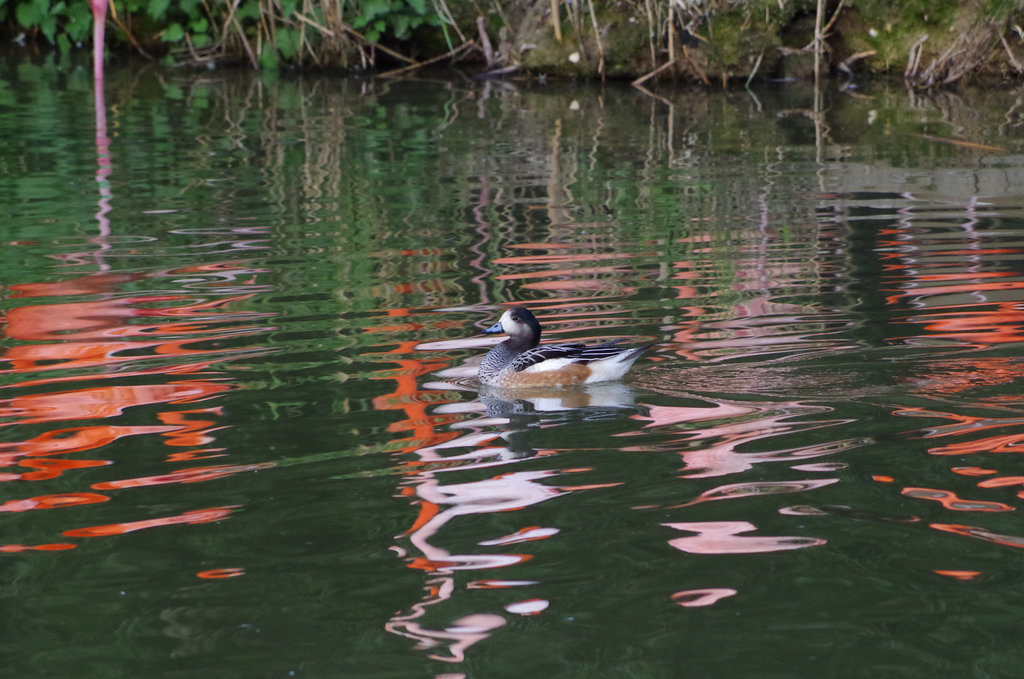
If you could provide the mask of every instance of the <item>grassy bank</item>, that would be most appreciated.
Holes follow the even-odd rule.
[[[427,63],[452,62],[483,75],[495,77],[527,73],[531,76],[648,79],[667,78],[714,83],[761,78],[811,78],[817,72],[896,74],[921,87],[948,85],[979,74],[1016,80],[1024,73],[1024,0],[625,0],[519,0],[514,2],[450,0],[116,0],[107,16],[108,51],[130,51],[178,65],[207,67],[229,63],[245,63],[260,70],[291,66],[405,73]],[[91,33],[90,0],[0,0],[0,20],[7,35],[31,45],[49,45],[64,51],[85,47]]]

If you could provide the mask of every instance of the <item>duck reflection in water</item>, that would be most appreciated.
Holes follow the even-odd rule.
[[[572,389],[539,388],[523,389],[509,389],[481,386],[476,400],[441,404],[434,409],[435,414],[475,414],[479,417],[454,422],[450,426],[454,429],[470,429],[474,432],[435,447],[459,448],[468,445],[477,437],[492,438],[497,435],[505,439],[507,446],[490,449],[500,460],[530,458],[538,452],[529,444],[531,432],[539,428],[564,424],[572,420],[598,421],[619,419],[624,416],[624,411],[635,411],[634,391],[623,383],[608,382]],[[450,388],[456,384],[435,383],[423,385],[426,388]]]
[[[475,381],[479,359],[435,373],[443,380],[419,385],[448,401],[431,407],[429,421],[434,422],[434,435],[412,452],[416,458],[403,478],[401,494],[417,507],[417,518],[391,549],[425,577],[422,597],[388,619],[387,631],[416,641],[416,648],[436,661],[463,663],[471,647],[489,639],[505,627],[509,616],[537,615],[548,607],[547,600],[519,590],[539,583],[515,577],[517,567],[534,558],[533,550],[524,546],[557,537],[562,528],[550,523],[531,524],[525,517],[507,533],[505,519],[492,525],[500,531],[478,535],[477,547],[468,547],[461,537],[469,526],[490,525],[480,518],[530,508],[570,493],[592,491],[606,484],[580,483],[571,477],[583,470],[543,464],[545,456],[555,456],[564,451],[538,446],[540,430],[546,429],[545,445],[550,446],[558,435],[549,428],[585,422],[619,419],[637,414],[633,390],[617,381],[556,388],[539,385],[510,388]],[[420,350],[467,349],[466,340],[419,345]],[[495,596],[473,596],[476,590],[503,590],[500,609],[495,607]],[[573,437],[567,450],[576,450],[581,442]],[[611,352],[622,354],[622,348],[612,347]],[[537,461],[523,466],[518,463],[531,459]],[[629,350],[638,356],[645,348]]]

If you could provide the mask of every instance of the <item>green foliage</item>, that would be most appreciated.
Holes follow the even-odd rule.
[[[334,23],[331,33],[340,35],[336,4],[331,0],[310,3],[297,0],[239,0],[235,3],[225,2],[205,3],[201,0],[117,0],[118,30],[108,31],[108,40],[138,43],[149,49],[185,50],[186,37],[193,54],[216,49],[218,56],[242,56],[244,44],[259,45],[258,66],[272,69],[283,63],[302,61],[304,50],[313,50],[325,38],[317,29],[328,25],[325,15],[330,14]],[[38,35],[65,51],[86,41],[92,29],[91,0],[0,0],[0,21],[13,18],[29,35]],[[443,27],[443,20],[432,0],[355,0],[339,4],[343,11],[340,22],[359,30],[371,44],[386,39],[407,41],[418,28]],[[133,32],[130,37],[122,33],[126,26]]]
[[[359,0],[355,5],[357,14],[352,23],[353,27],[363,31],[368,42],[377,42],[387,34],[401,41],[408,39],[413,31],[421,27],[442,27],[443,22],[439,14],[432,8],[428,9],[426,0]]]
[[[281,56],[286,60],[291,60],[297,56],[301,49],[301,33],[296,29],[288,27],[282,27],[277,30],[277,49]]]
[[[185,32],[183,27],[179,23],[176,22],[169,24],[162,34],[162,39],[166,42],[174,43],[182,41],[184,38]]]
[[[57,19],[66,4],[62,1],[55,3],[52,12],[49,0],[25,0],[17,5],[15,13],[19,24],[26,29],[38,29],[52,45],[55,41],[56,35]]]
[[[170,4],[170,0],[152,0],[147,8],[147,11],[150,17],[158,20],[162,18],[166,12]]]
[[[0,20],[8,18],[10,9],[13,5],[14,10],[13,14],[19,26],[29,32],[38,32],[51,44],[57,45],[63,53],[75,45],[80,45],[89,37],[92,26],[91,8],[89,0],[22,0],[18,2],[9,2],[0,0]]]

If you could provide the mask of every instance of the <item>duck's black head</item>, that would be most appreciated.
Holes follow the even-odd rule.
[[[504,312],[500,321],[483,332],[487,334],[506,333],[515,345],[524,346],[531,348],[539,344],[541,332],[541,326],[532,313],[524,307],[513,307]]]

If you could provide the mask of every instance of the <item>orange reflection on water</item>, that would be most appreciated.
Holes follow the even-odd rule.
[[[928,439],[935,438],[966,437],[970,440],[931,447],[928,453],[939,456],[959,456],[976,453],[1015,453],[1024,452],[1024,445],[1019,445],[1024,439],[1024,433],[1003,434],[977,437],[979,433],[994,429],[1001,430],[1019,428],[1024,424],[1024,417],[987,417],[913,407],[904,407],[893,410],[895,416],[916,417],[924,417],[947,420],[951,424],[931,426],[923,431],[922,437]]]
[[[630,292],[636,288],[623,288],[623,282],[631,271],[629,267],[610,264],[603,266],[583,266],[588,263],[634,259],[638,254],[602,251],[608,246],[596,241],[589,244],[581,241],[570,246],[575,252],[565,252],[564,244],[535,243],[520,245],[519,249],[547,250],[547,254],[519,255],[500,257],[492,260],[492,265],[517,268],[515,273],[503,273],[495,275],[496,280],[522,281],[518,287],[526,289],[573,292],[610,292],[614,290],[621,294]]]
[[[938,574],[956,579],[966,581],[974,579],[982,574],[980,571],[958,570],[944,570],[940,569],[933,571]]]
[[[962,524],[953,524],[933,523],[929,526],[937,530],[951,533],[1009,547],[1020,548],[1024,548],[1024,536],[1001,534],[981,527]]]
[[[1,374],[104,367],[149,361],[158,356],[201,356],[210,354],[249,353],[253,349],[246,347],[213,350],[189,348],[198,341],[210,342],[227,340],[264,331],[266,328],[251,326],[234,327],[218,334],[210,331],[231,319],[228,314],[211,312],[249,299],[253,295],[236,295],[211,301],[193,301],[184,295],[112,297],[87,302],[29,305],[12,308],[5,314],[6,332],[11,338],[24,341],[49,342],[45,344],[19,344],[5,349],[0,356],[11,368],[0,370]],[[170,318],[185,315],[194,315],[189,323],[136,324],[129,320],[146,317]],[[130,337],[153,337],[146,341],[121,339]],[[236,314],[236,318],[254,318],[257,314]],[[143,308],[138,305],[159,304],[166,306]],[[169,306],[169,302],[179,302],[178,306]],[[29,296],[23,292],[17,298]]]
[[[201,571],[196,573],[196,577],[203,579],[222,579],[242,576],[246,571],[242,568],[220,568],[216,569],[213,569]]]
[[[965,500],[957,496],[955,492],[936,489],[912,487],[906,487],[902,489],[903,496],[939,502],[944,508],[955,511],[994,512],[1001,512],[1014,511],[1015,508],[1004,503],[974,500]]]
[[[991,308],[982,308],[965,310],[959,306],[948,309],[932,308],[931,312],[941,310],[945,312],[940,316],[926,314],[916,319],[935,337],[943,337],[952,338],[973,344],[984,345],[1020,342],[1024,337],[1024,311],[1017,302],[995,303]],[[1024,283],[1020,283],[1016,288],[1024,288]]]
[[[273,467],[273,463],[259,463],[242,465],[223,465],[183,469],[160,475],[92,484],[92,489],[101,490],[112,490],[128,488],[136,488],[177,483],[185,484],[208,481],[227,477],[246,472],[256,471]]]
[[[151,528],[185,524],[199,524],[215,522],[226,518],[240,506],[234,505],[187,511],[173,516],[131,522],[124,522],[62,531],[64,536],[71,537],[82,537],[87,538],[120,535]]]
[[[95,493],[64,493],[60,494],[38,496],[21,500],[12,500],[0,504],[0,512],[19,512],[34,509],[44,509],[105,502],[109,500],[108,496]]]
[[[0,423],[0,426],[20,425],[71,420],[109,418],[121,415],[126,408],[157,403],[188,403],[204,399],[228,390],[230,386],[213,382],[184,380],[165,384],[110,386],[85,388],[68,391],[26,395],[8,399],[0,399],[0,418],[19,418],[16,423]]]
[[[1021,249],[993,246],[989,242],[990,235],[976,229],[969,217],[960,232],[937,229],[892,228],[883,231],[879,240],[879,256],[885,263],[886,303],[892,306],[906,306],[910,309],[903,315],[906,323],[922,327],[924,332],[911,337],[893,337],[894,340],[912,341],[926,337],[954,340],[965,345],[982,348],[1024,340],[1024,309],[1020,307],[1017,291],[1024,290],[1024,272],[1021,268]]]
[[[944,421],[944,424],[930,424],[914,433],[922,439],[961,439],[928,447],[928,453],[939,457],[974,455],[1019,453],[1024,451],[1024,433],[1013,433],[1014,429],[1021,430],[1024,423],[1016,408],[1005,406],[1014,402],[1004,398],[997,398],[994,407],[982,402],[971,402],[972,411],[989,410],[987,415],[969,414],[916,407],[895,408],[894,414],[898,416]],[[907,497],[937,502],[946,510],[962,512],[998,513],[1014,511],[1018,508],[1012,504],[995,500],[964,499],[959,493],[944,489],[909,486],[902,489],[901,494]],[[975,488],[1000,494],[1000,500],[1005,498],[1002,489],[1024,487],[1024,477],[1016,474],[1001,474],[998,468],[975,466],[955,466],[951,468],[959,483],[976,478]],[[1024,537],[1005,534],[980,526],[955,523],[931,523],[929,527],[943,532],[1013,548],[1024,548]],[[937,571],[938,573],[961,579],[967,579],[956,571]],[[979,362],[970,361],[964,370],[968,371]],[[1014,458],[999,457],[1015,466]],[[1017,497],[1024,499],[1024,491],[1017,491]],[[996,358],[995,363],[1002,364],[1002,360]]]
[[[401,342],[392,350],[381,353],[387,363],[397,363],[397,368],[377,371],[371,378],[377,380],[395,380],[397,384],[394,392],[375,397],[373,401],[374,408],[381,411],[398,410],[405,413],[406,419],[389,424],[388,432],[411,431],[411,436],[393,440],[390,445],[391,450],[409,452],[424,446],[436,445],[457,437],[456,432],[439,432],[437,425],[442,423],[437,417],[428,415],[427,407],[435,402],[429,392],[420,389],[418,378],[446,367],[450,361],[426,361],[416,357],[416,341]],[[401,318],[409,315],[410,310],[405,308],[387,310],[387,318]]]
[[[997,473],[997,470],[980,468],[978,467],[954,467],[950,470],[955,473],[966,476],[985,476]]]
[[[117,470],[121,461],[114,454],[96,455],[96,459],[71,459],[69,454],[103,450],[129,437],[144,437],[172,448],[168,463],[222,454],[224,449],[211,447],[221,414],[219,406],[176,410],[176,406],[217,398],[235,387],[227,374],[206,375],[213,364],[226,358],[257,353],[263,350],[240,345],[237,340],[265,330],[248,322],[267,315],[237,309],[252,294],[222,293],[215,285],[250,271],[223,264],[188,267],[191,283],[201,286],[194,276],[212,271],[213,285],[195,294],[138,294],[122,288],[143,283],[149,274],[89,275],[58,282],[12,284],[10,298],[20,304],[3,312],[4,331],[11,340],[0,353],[0,375],[10,376],[0,390],[0,423],[9,436],[24,432],[23,438],[0,444],[0,465],[21,470],[0,475],[0,481],[46,482],[63,476],[62,487],[74,482],[76,470],[104,467]],[[61,492],[5,501],[0,507],[4,512],[78,508],[112,501],[119,490],[165,484],[186,484],[217,479],[270,466],[265,463],[171,469],[165,474],[93,482],[88,492]],[[159,526],[208,523],[228,517],[235,505],[186,512],[163,518],[127,521],[62,531],[64,536],[80,538],[118,535]],[[5,545],[0,551],[73,549],[73,544],[57,543],[53,546]],[[182,269],[151,274],[172,278],[186,272]],[[63,301],[54,298],[86,295],[87,300]],[[68,425],[40,430],[59,422]],[[119,422],[130,415],[131,423]]]
[[[53,551],[65,551],[75,549],[77,545],[69,543],[49,543],[51,544],[31,545],[20,545],[14,544],[0,545],[0,553],[13,553],[29,551],[42,551],[46,552]]]
[[[940,395],[959,392],[980,387],[1008,384],[1024,377],[1024,366],[1015,358],[998,358],[960,358],[953,360],[922,361],[917,364],[922,368],[913,383],[916,392],[928,395]]]

